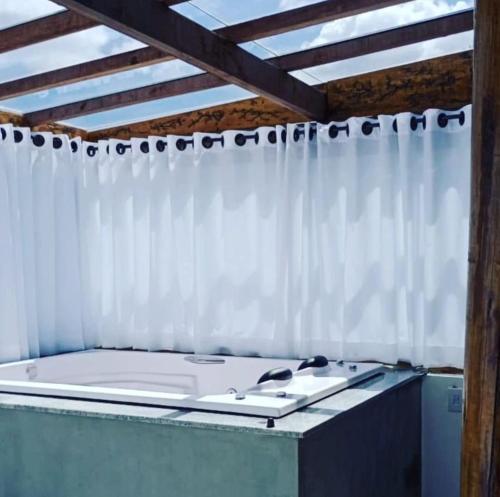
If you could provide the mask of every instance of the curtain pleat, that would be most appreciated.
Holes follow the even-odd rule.
[[[227,131],[221,134],[196,133],[191,137],[171,136],[102,141],[94,143],[2,125],[0,144],[0,362],[95,347],[169,350],[301,358],[317,354],[353,360],[404,361],[430,366],[462,366],[464,349],[470,174],[470,106],[453,113],[432,109],[419,116],[409,113],[373,118],[352,118],[343,122],[263,127],[253,131]]]

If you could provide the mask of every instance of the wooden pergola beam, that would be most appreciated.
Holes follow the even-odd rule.
[[[342,18],[376,9],[407,2],[409,0],[326,0],[319,3],[270,15],[262,18],[244,22],[215,30],[216,33],[237,43],[274,35],[288,31]],[[106,76],[130,69],[134,69],[171,60],[175,58],[153,48],[147,47],[120,54],[106,57],[100,59],[39,74],[0,84],[0,99],[11,98],[24,95],[38,91],[45,90],[98,77]]]
[[[473,29],[473,8],[466,11],[416,23],[402,27],[398,27],[368,35],[289,54],[272,59],[274,63],[284,70],[291,71],[360,56],[422,42],[471,30]]]
[[[67,85],[88,80],[93,78],[106,76],[130,69],[138,69],[156,63],[165,62],[174,58],[152,47],[146,47],[67,67],[10,81],[0,84],[0,100],[22,96],[38,91],[51,89],[63,85]]]
[[[202,90],[223,86],[228,83],[209,73],[203,73],[199,75],[176,79],[166,82],[133,89],[62,105],[57,107],[46,109],[25,114],[25,120],[31,126],[51,121],[61,121],[72,117],[81,116],[114,109],[129,105],[146,102]]]
[[[500,64],[500,3],[496,0],[476,0],[472,142],[472,180],[471,213],[469,240],[469,272],[465,372],[465,390],[464,423],[462,442],[461,486],[461,497],[498,497],[500,493],[500,86],[499,82]]]
[[[2,53],[24,47],[25,46],[49,40],[66,35],[97,26],[97,22],[91,19],[83,17],[71,11],[65,11],[35,20],[14,26],[0,31],[0,53]]]
[[[166,53],[173,55],[201,68],[228,82],[265,96],[287,107],[302,113],[313,119],[323,119],[326,114],[326,98],[322,93],[288,74],[284,71],[260,59],[227,40],[159,3],[155,0],[143,0],[139,3],[134,0],[123,0],[118,3],[114,0],[57,0],[60,4],[109,27],[125,34]]]
[[[472,28],[472,11],[468,11],[410,25],[329,45],[307,50],[305,55],[301,52],[273,58],[267,60],[285,70],[301,69],[321,63],[332,62],[390,48],[394,48],[413,43],[420,42],[449,34],[468,30]],[[113,109],[123,106],[147,102],[153,100],[226,85],[225,80],[206,74],[202,74],[180,79],[84,100],[26,114],[27,121],[34,125],[44,122],[65,120],[70,118]]]
[[[216,31],[221,35],[235,42],[240,43],[277,35],[282,33],[348,17],[408,2],[410,0],[325,0],[320,2],[284,11],[222,28]]]

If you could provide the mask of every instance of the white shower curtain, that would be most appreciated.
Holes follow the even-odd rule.
[[[98,346],[301,358],[321,353],[332,358],[393,362],[404,360],[428,366],[462,366],[464,346],[470,158],[470,106],[456,112],[428,111],[422,116],[409,114],[350,119],[341,123],[292,125],[212,134],[86,143],[47,133],[30,134],[28,129],[0,126],[0,362]]]

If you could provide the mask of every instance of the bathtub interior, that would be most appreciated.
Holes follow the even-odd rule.
[[[29,381],[48,383],[103,387],[196,395],[206,395],[223,393],[234,390],[239,391],[256,384],[261,375],[272,368],[284,367],[296,370],[301,361],[293,360],[222,356],[194,356],[192,354],[153,352],[104,350],[93,350],[59,355],[4,365],[0,365],[0,380]],[[202,363],[195,363],[185,358],[200,358]],[[205,357],[208,361],[202,362]]]

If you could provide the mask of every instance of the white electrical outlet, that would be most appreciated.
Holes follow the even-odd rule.
[[[453,386],[448,388],[448,412],[455,412],[462,413],[463,397],[463,388]]]

